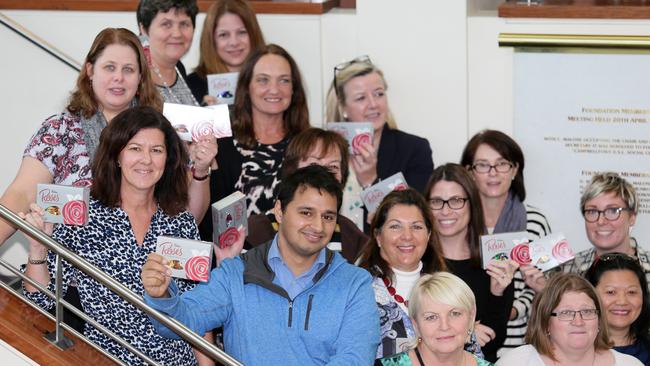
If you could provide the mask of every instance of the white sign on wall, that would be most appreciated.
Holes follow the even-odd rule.
[[[553,231],[565,233],[573,248],[579,250],[590,248],[585,232],[579,205],[582,190],[595,172],[612,171],[619,173],[636,187],[640,202],[639,214],[632,234],[645,249],[650,248],[650,54],[575,53],[524,52],[519,50],[515,55],[514,88],[514,134],[525,153],[525,179],[527,194],[526,202],[541,209],[547,216]]]

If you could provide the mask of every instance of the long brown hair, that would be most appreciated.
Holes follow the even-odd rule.
[[[129,30],[124,28],[105,28],[96,37],[86,57],[76,82],[76,89],[72,92],[67,109],[74,114],[80,114],[87,118],[95,114],[99,108],[99,105],[92,89],[90,77],[87,71],[87,65],[94,65],[97,60],[108,46],[115,44],[123,45],[131,48],[137,56],[138,70],[140,74],[140,80],[135,98],[138,98],[139,105],[153,107],[158,110],[162,110],[162,99],[151,78],[150,74],[141,44],[136,35]]]
[[[560,302],[563,295],[569,292],[573,292],[584,293],[593,301],[598,312],[598,325],[599,331],[594,341],[594,347],[596,351],[610,349],[613,344],[609,341],[608,326],[605,313],[603,315],[603,307],[595,289],[587,280],[577,274],[569,273],[562,273],[552,277],[542,291],[535,296],[525,338],[525,342],[532,345],[539,353],[557,361],[553,352],[553,346],[548,332],[551,314]]]
[[[441,181],[455,182],[461,186],[465,192],[469,201],[466,203],[470,205],[470,221],[468,226],[467,239],[470,251],[470,262],[476,268],[481,268],[480,236],[486,234],[482,205],[479,192],[473,179],[465,168],[458,164],[448,163],[435,169],[424,191],[428,199],[430,198],[432,189],[434,188],[435,184]]]
[[[188,189],[189,185],[187,164],[189,157],[177,133],[170,123],[161,113],[150,107],[140,106],[128,109],[118,114],[106,128],[102,131],[98,148],[92,164],[92,169],[94,180],[91,189],[91,195],[108,207],[116,207],[121,205],[120,189],[122,176],[118,161],[121,152],[132,138],[142,129],[159,129],[164,136],[167,157],[163,174],[155,185],[154,196],[157,202],[166,214],[173,216],[184,210],[188,202]]]
[[[426,249],[421,259],[423,264],[422,273],[432,273],[438,271],[445,271],[447,268],[442,253],[442,249],[438,234],[434,227],[434,221],[430,209],[421,194],[412,188],[399,191],[393,191],[384,197],[373,218],[370,232],[371,236],[369,241],[364,247],[359,255],[358,262],[359,267],[367,269],[374,276],[382,276],[391,277],[393,272],[389,265],[381,256],[377,236],[386,222],[390,209],[399,204],[410,206],[414,206],[418,208],[424,220],[425,225],[429,233],[429,238]]]
[[[219,21],[224,14],[230,13],[238,16],[242,21],[248,34],[250,42],[250,54],[263,47],[265,43],[262,32],[258,23],[254,12],[247,1],[243,0],[217,0],[208,9],[201,34],[200,47],[200,55],[199,64],[194,70],[201,78],[205,78],[209,74],[228,72],[228,68],[216,51],[214,33]]]
[[[233,135],[243,146],[253,147],[256,143],[252,114],[252,104],[249,89],[254,73],[254,68],[257,63],[263,56],[271,54],[279,56],[285,59],[290,65],[293,90],[290,106],[283,112],[284,129],[288,137],[294,136],[309,127],[309,114],[307,104],[307,100],[299,69],[295,61],[285,49],[275,44],[268,44],[262,48],[251,53],[248,59],[244,64],[240,72],[235,96],[234,113],[236,119],[233,124]]]

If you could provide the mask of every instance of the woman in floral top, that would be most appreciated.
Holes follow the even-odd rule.
[[[411,344],[410,350],[391,356],[377,360],[375,364],[381,366],[424,366],[448,364],[448,365],[487,366],[492,364],[463,349],[472,334],[476,312],[476,305],[473,292],[463,280],[448,272],[437,272],[430,275],[423,275],[416,283],[410,295],[409,310],[409,315],[418,336],[417,340]]]
[[[175,130],[160,113],[149,107],[135,107],[117,115],[102,135],[92,168],[95,173],[95,180],[92,186],[88,225],[84,226],[57,225],[52,237],[140,295],[144,294],[140,272],[148,254],[155,251],[157,237],[162,235],[192,239],[198,239],[198,229],[193,217],[185,209],[188,200],[187,185],[187,154]],[[156,361],[176,365],[195,365],[197,361],[190,346],[183,341],[166,339],[157,334],[145,314],[84,273],[63,261],[63,292],[72,283],[76,283],[85,313]],[[29,260],[24,273],[54,292],[55,255],[35,240],[30,240]],[[83,332],[87,338],[131,366],[146,363],[88,324]],[[44,308],[53,307],[53,301],[28,283],[24,283],[25,295]],[[53,224],[44,224],[42,218],[43,210],[32,204],[32,212],[25,217],[32,224],[51,232]],[[185,291],[194,287],[194,283],[177,280],[180,290]]]

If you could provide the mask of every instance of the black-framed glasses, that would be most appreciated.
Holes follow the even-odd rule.
[[[478,173],[489,173],[493,169],[499,173],[506,173],[510,171],[514,166],[511,162],[507,161],[500,161],[493,165],[485,162],[481,162],[473,164],[472,167],[473,170]]]
[[[557,312],[552,312],[551,315],[556,317],[562,321],[574,321],[576,314],[580,314],[582,320],[592,320],[598,318],[599,311],[595,308],[593,309],[571,310],[564,310]]]
[[[434,210],[442,210],[446,203],[450,209],[454,210],[458,210],[463,208],[465,205],[465,203],[470,199],[462,197],[452,197],[451,199],[445,200],[438,198],[432,198],[428,200],[430,208]]]
[[[372,66],[372,62],[368,55],[362,55],[352,60],[344,62],[339,64],[334,67],[334,75],[333,84],[335,93],[338,95],[337,73],[344,70],[351,65],[358,63],[364,63]]]
[[[636,258],[629,255],[625,253],[615,252],[613,253],[609,253],[603,254],[597,257],[596,261],[603,261],[603,262],[619,260],[636,262],[637,260]]]
[[[594,223],[598,221],[601,215],[602,214],[605,219],[609,221],[616,221],[620,216],[623,211],[628,211],[631,209],[624,207],[611,207],[603,210],[599,210],[590,208],[591,209],[583,209],[583,216],[585,220],[590,223]]]

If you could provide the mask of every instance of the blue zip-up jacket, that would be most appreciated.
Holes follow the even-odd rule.
[[[237,258],[224,260],[219,268],[213,269],[209,282],[200,284],[193,290],[178,296],[175,284],[172,280],[169,289],[171,298],[155,298],[145,295],[146,302],[154,308],[168,314],[186,325],[198,334],[203,334],[220,326],[224,327],[225,351],[248,366],[263,365],[303,366],[310,365],[372,365],[380,339],[378,310],[376,306],[369,273],[346,262],[339,254],[327,250],[325,266],[314,276],[314,284],[291,300],[285,290],[273,283],[274,274],[268,266],[267,257],[271,242],[253,249]],[[154,319],[150,318],[156,329],[163,337],[178,338],[175,334]]]

